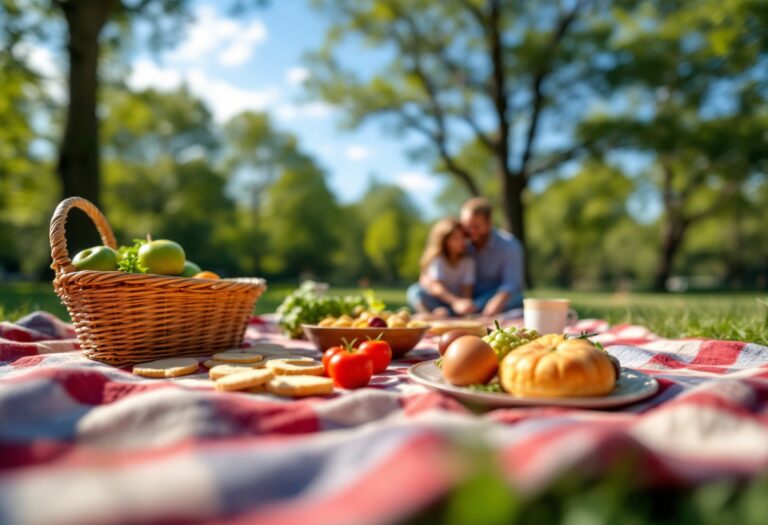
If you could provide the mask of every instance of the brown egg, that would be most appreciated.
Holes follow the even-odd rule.
[[[465,386],[478,383],[485,384],[493,378],[498,369],[498,360],[491,347],[479,337],[472,335],[465,335],[457,338],[448,346],[443,357],[442,367],[443,375],[449,383],[458,386]]]
[[[453,341],[459,337],[466,335],[473,335],[472,332],[464,329],[454,329],[444,333],[439,339],[438,348],[440,355],[445,354],[446,349]]]

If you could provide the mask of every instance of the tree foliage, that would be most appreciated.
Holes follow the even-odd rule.
[[[725,201],[742,199],[746,181],[765,178],[768,166],[765,131],[768,127],[766,57],[766,4],[747,0],[703,1],[696,2],[619,2],[614,11],[604,38],[612,51],[613,60],[593,76],[610,105],[581,124],[579,134],[596,154],[633,152],[651,155],[651,162],[646,167],[646,177],[657,189],[663,208],[660,249],[654,280],[655,288],[663,289],[674,268],[675,259],[691,227],[721,210]]]
[[[671,275],[712,276],[708,284],[768,285],[768,238],[762,217],[768,202],[765,130],[768,126],[768,6],[754,0],[679,2],[609,0],[549,2],[503,2],[499,0],[383,1],[317,0],[320,9],[335,16],[322,47],[312,54],[311,92],[340,107],[349,127],[378,120],[400,135],[415,159],[446,175],[439,206],[451,216],[472,193],[486,194],[498,208],[496,221],[526,235],[531,272],[538,283],[566,286],[660,286]],[[305,273],[348,283],[363,279],[397,282],[416,278],[428,226],[403,189],[388,184],[386,172],[355,202],[337,202],[330,178],[292,134],[279,130],[265,113],[244,113],[221,125],[213,121],[209,109],[186,89],[134,92],[102,70],[99,147],[105,212],[123,243],[150,233],[180,241],[193,261],[226,275],[255,274],[290,279]],[[44,275],[48,261],[47,223],[64,181],[56,175],[56,146],[63,109],[49,93],[52,80],[29,68],[29,42],[55,47],[65,28],[61,9],[112,9],[97,42],[101,52],[111,55],[135,43],[131,27],[140,18],[156,23],[158,41],[140,43],[158,47],[179,36],[188,13],[187,1],[27,2],[1,0],[0,69],[0,268],[33,276]],[[367,67],[351,69],[343,59],[350,43],[371,53]],[[91,240],[71,236],[73,252],[97,241],[92,225],[85,224]],[[58,20],[57,31],[43,31],[41,22]]]
[[[422,140],[415,153],[440,163],[472,196],[481,193],[483,172],[471,163],[462,162],[459,154],[463,145],[472,140],[484,148],[492,163],[491,172],[497,177],[502,215],[506,226],[526,245],[524,192],[532,175],[549,170],[575,155],[579,148],[542,147],[538,142],[543,130],[561,132],[569,126],[559,117],[554,117],[554,111],[578,113],[579,106],[570,105],[578,94],[574,89],[590,64],[580,53],[580,41],[591,26],[585,16],[591,8],[586,2],[505,2],[498,0],[448,0],[440,2],[425,0],[317,0],[316,5],[334,19],[321,49],[312,55],[313,75],[309,84],[315,94],[344,109],[348,125],[356,127],[373,118],[386,118],[394,132],[418,137]],[[378,66],[372,74],[363,75],[342,63],[339,51],[352,41],[372,50]]]

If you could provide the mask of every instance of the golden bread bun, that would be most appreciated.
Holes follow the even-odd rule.
[[[589,341],[582,339],[566,339],[564,335],[551,334],[539,338],[514,350],[504,357],[499,368],[499,378],[504,391],[519,396],[544,397],[598,396],[609,393],[614,387],[616,379],[614,369],[608,354],[597,348]]]

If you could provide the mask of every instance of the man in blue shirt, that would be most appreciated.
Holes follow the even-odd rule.
[[[462,206],[460,218],[462,226],[471,242],[469,252],[475,259],[476,276],[472,299],[460,299],[450,303],[450,309],[454,314],[461,315],[480,313],[485,316],[493,316],[505,311],[522,306],[522,293],[524,288],[523,269],[523,250],[519,241],[510,233],[496,229],[492,224],[492,207],[487,199],[478,197],[469,200]],[[445,302],[441,296],[443,291],[439,283],[432,282],[428,277],[422,276],[419,283],[412,285],[407,292],[410,305],[419,311],[423,305],[430,309],[430,305]]]

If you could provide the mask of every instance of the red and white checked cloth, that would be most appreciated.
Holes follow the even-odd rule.
[[[71,328],[48,314],[37,313],[15,324],[0,323],[0,524],[62,523],[256,522],[305,525],[383,523],[400,520],[445,494],[462,479],[461,445],[473,439],[492,449],[511,484],[523,491],[538,491],[569,468],[598,475],[628,455],[637,459],[637,478],[649,483],[689,484],[726,476],[748,476],[768,469],[768,348],[740,342],[661,339],[640,326],[609,326],[602,321],[584,320],[575,329],[602,333],[598,338],[625,365],[653,374],[662,385],[656,397],[621,410],[597,411],[539,408],[499,409],[477,416],[452,399],[410,383],[404,373],[410,364],[437,356],[433,344],[427,340],[367,388],[329,397],[291,401],[267,395],[214,392],[204,374],[176,380],[147,380],[79,356]],[[248,328],[248,340],[274,340],[296,349],[296,353],[318,356],[306,342],[283,340],[270,325],[256,319]]]

